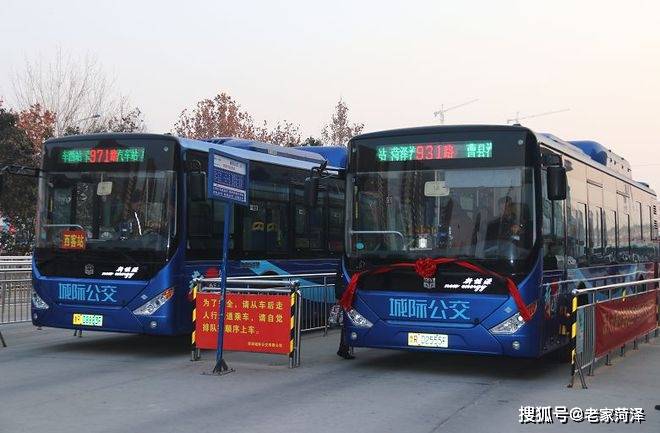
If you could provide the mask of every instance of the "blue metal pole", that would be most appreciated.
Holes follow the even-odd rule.
[[[230,230],[230,225],[234,207],[233,203],[225,202],[224,217],[223,246],[222,251],[221,273],[220,277],[221,281],[221,296],[219,308],[218,329],[218,342],[216,354],[216,364],[212,373],[219,374],[223,374],[230,373],[234,369],[230,369],[223,358],[223,351],[224,329],[225,320],[226,298],[227,270]]]

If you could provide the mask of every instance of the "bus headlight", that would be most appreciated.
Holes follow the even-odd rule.
[[[490,329],[490,332],[494,334],[513,334],[517,332],[525,323],[522,316],[518,313]],[[526,305],[532,317],[536,311],[536,302]]]
[[[48,304],[35,292],[33,292],[31,298],[32,304],[36,310],[37,309],[44,310],[49,308]]]
[[[136,309],[132,312],[136,315],[151,315],[155,312],[170,299],[174,296],[174,287],[167,289],[157,296],[153,298],[149,301]]]
[[[355,326],[365,328],[369,328],[373,326],[373,324],[356,310],[355,309],[351,309],[347,311],[347,315]]]

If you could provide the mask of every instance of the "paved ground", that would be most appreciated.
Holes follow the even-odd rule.
[[[614,367],[603,367],[589,380],[590,390],[566,389],[568,366],[545,361],[479,357],[430,355],[361,349],[356,352],[358,359],[345,362],[334,355],[338,335],[307,335],[303,341],[303,367],[287,370],[284,357],[229,353],[227,359],[236,372],[220,378],[201,374],[212,369],[212,353],[205,353],[201,362],[189,362],[188,340],[89,333],[78,339],[70,331],[49,329],[37,330],[27,323],[0,327],[10,347],[0,349],[0,433],[39,432],[55,433],[134,432],[371,432],[500,432],[527,431],[660,432],[660,412],[653,407],[660,402],[660,344],[657,340],[615,362]],[[519,425],[518,416],[520,405],[564,405],[570,407],[643,407],[648,415],[646,423],[631,425],[613,424]]]

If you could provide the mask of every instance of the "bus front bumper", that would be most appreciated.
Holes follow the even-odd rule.
[[[47,309],[37,309],[33,304],[31,309],[32,315],[32,322],[35,326],[85,330],[157,335],[172,335],[176,331],[173,318],[172,303],[167,302],[154,315],[146,316],[135,315],[131,310],[125,307],[110,307],[83,305],[75,305],[49,304]],[[100,324],[93,326],[74,324],[74,315],[81,315],[102,317]]]
[[[355,326],[347,319],[345,337],[348,346],[406,350],[487,355],[500,355],[518,357],[538,357],[538,347],[537,338],[524,332],[510,335],[502,334],[494,335],[482,325],[446,326],[441,324],[423,323],[411,321],[390,321],[378,320],[369,328]],[[447,336],[448,343],[446,348],[413,346],[409,344],[409,333],[430,334],[439,334]]]

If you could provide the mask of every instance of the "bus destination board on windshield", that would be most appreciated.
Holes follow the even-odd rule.
[[[444,142],[398,145],[377,146],[376,149],[377,160],[381,162],[391,161],[395,162],[402,161],[427,160],[444,160],[459,159],[482,158],[492,158],[493,143],[490,141],[471,141],[469,142]]]

